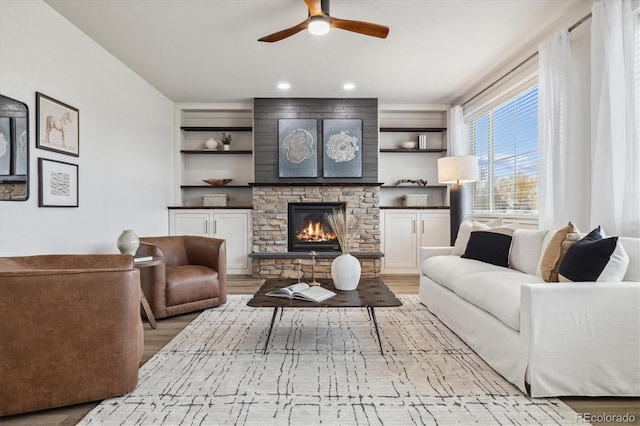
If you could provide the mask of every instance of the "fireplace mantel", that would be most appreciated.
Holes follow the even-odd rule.
[[[384,183],[376,182],[369,183],[365,182],[254,182],[247,185],[254,187],[302,187],[306,186],[311,187],[315,186],[324,187],[330,187],[335,186],[339,187],[372,186],[382,186]]]

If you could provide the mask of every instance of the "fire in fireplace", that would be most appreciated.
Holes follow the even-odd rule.
[[[345,203],[288,203],[288,249],[290,252],[301,251],[339,251],[340,247],[335,234],[325,219],[325,215],[335,210],[342,211],[345,209]]]

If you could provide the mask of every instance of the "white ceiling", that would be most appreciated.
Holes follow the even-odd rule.
[[[257,43],[258,38],[292,26],[307,18],[307,9],[303,0],[127,0],[111,1],[45,0],[48,4],[174,102],[243,102],[257,97],[376,97],[385,103],[450,103],[462,95],[494,69],[538,37],[559,19],[591,0],[333,0],[330,12],[333,17],[379,23],[390,27],[388,39],[379,39],[335,29],[325,36],[313,36],[304,31],[277,43]],[[284,93],[275,87],[279,81],[288,81],[292,88]],[[355,82],[356,89],[346,93],[342,88],[344,82]]]

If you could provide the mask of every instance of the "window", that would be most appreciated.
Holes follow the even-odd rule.
[[[467,188],[469,195],[469,213],[474,214],[538,214],[538,91],[536,85],[518,96],[474,119],[468,123],[468,151],[479,158],[479,181],[473,184],[468,184]]]

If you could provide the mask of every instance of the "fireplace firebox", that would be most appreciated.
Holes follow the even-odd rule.
[[[292,252],[325,251],[339,251],[340,247],[335,234],[326,220],[325,215],[333,212],[331,211],[345,211],[345,203],[288,203],[288,251]]]

